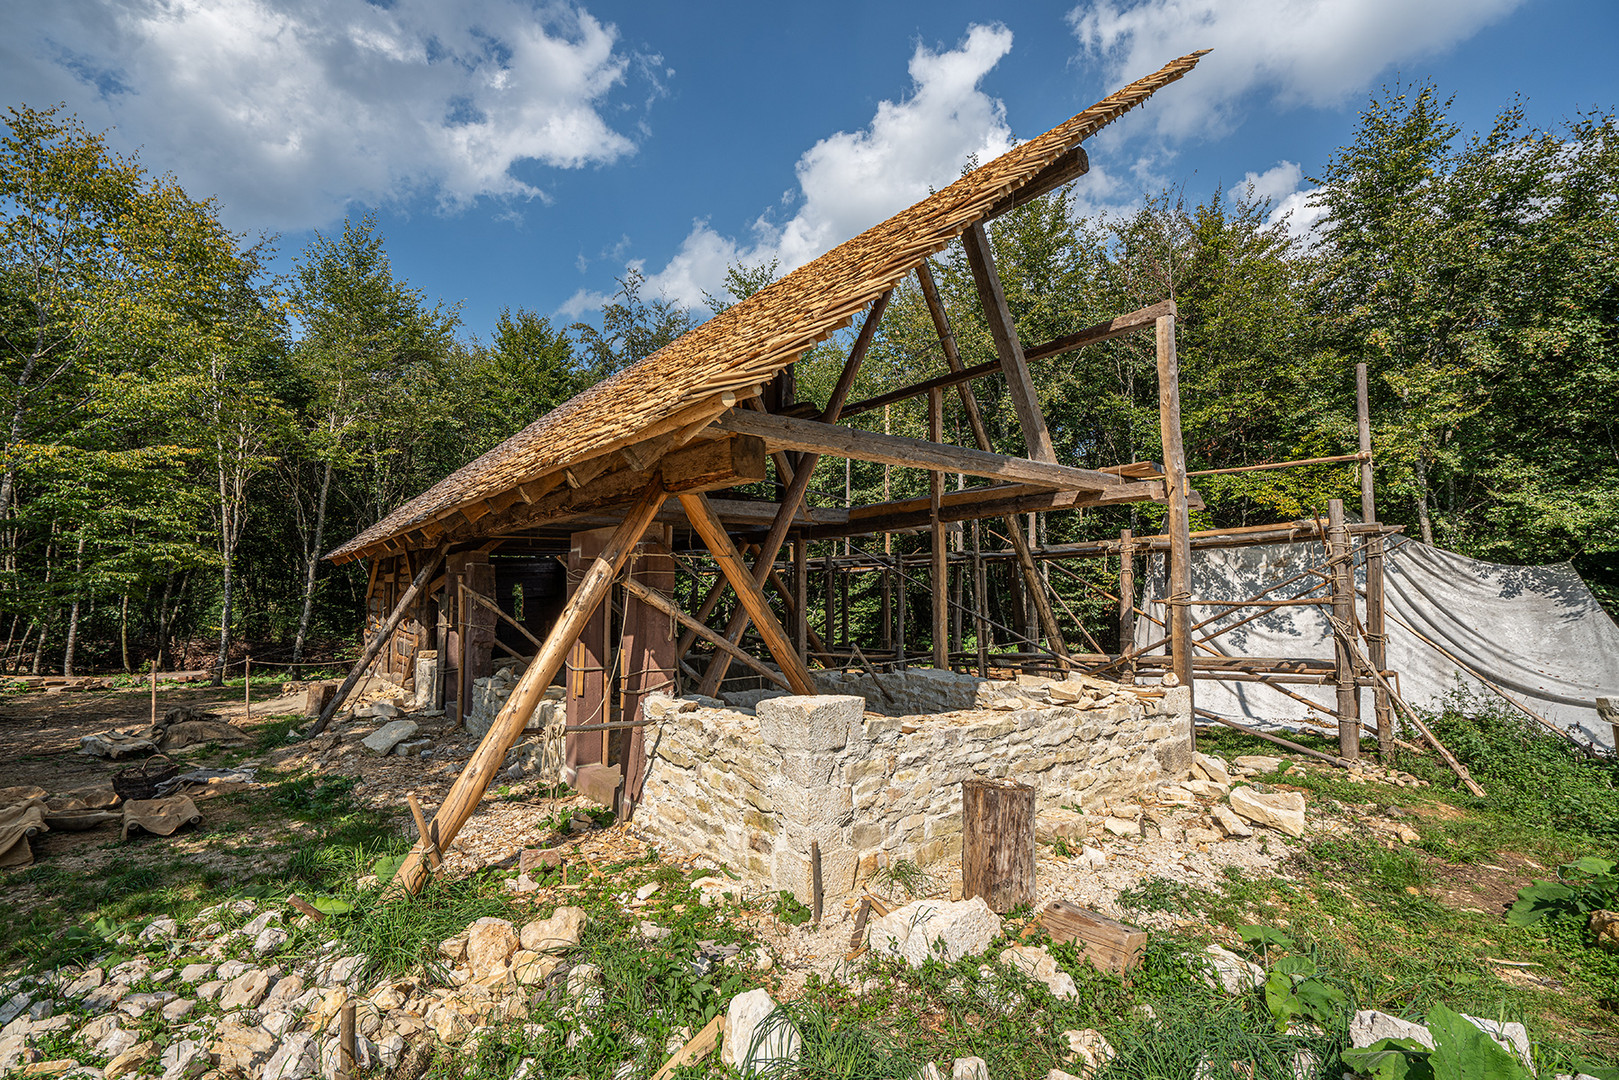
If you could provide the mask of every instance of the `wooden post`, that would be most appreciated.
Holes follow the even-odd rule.
[[[979,677],[985,679],[989,678],[988,652],[989,643],[987,580],[981,547],[981,526],[975,519],[972,523],[972,561],[974,604],[974,621]]]
[[[835,614],[837,593],[836,588],[836,576],[833,559],[834,544],[829,544],[823,559],[824,586],[824,619],[823,640],[829,644],[836,640]]]
[[[1159,387],[1159,405],[1167,501],[1169,549],[1167,554],[1169,593],[1166,599],[1172,669],[1182,687],[1193,688],[1190,600],[1190,532],[1185,459],[1182,431],[1174,314],[1156,319],[1156,353]]]
[[[794,635],[794,647],[801,659],[807,657],[809,631],[807,601],[808,585],[807,542],[799,538],[791,544],[793,565]]]
[[[903,567],[903,551],[894,554],[890,560],[894,573],[896,589],[895,602],[895,644],[896,658],[902,671],[907,667],[907,636],[908,586]]]
[[[1373,532],[1365,536],[1363,541],[1366,558],[1366,616],[1364,630],[1370,663],[1380,671],[1387,667],[1387,654],[1385,618],[1386,601],[1385,595],[1383,538]],[[1377,522],[1371,454],[1372,450],[1369,404],[1368,370],[1366,363],[1357,363],[1356,370],[1359,449],[1363,457],[1359,467],[1363,523],[1371,525]],[[1379,683],[1373,690],[1374,710],[1380,753],[1385,762],[1392,761],[1395,745],[1393,708],[1386,689]]]
[[[629,555],[661,507],[665,497],[660,476],[644,490],[588,570],[547,636],[545,646],[538,652],[436,812],[430,827],[442,850],[449,846],[469,817],[561,667],[569,649],[591,615],[606,596]],[[418,844],[393,878],[410,893],[417,893],[428,878],[424,852]]]
[[[425,847],[430,866],[436,870],[441,863],[440,851],[422,811],[415,793],[407,793],[407,805],[411,812],[422,843]]]
[[[251,657],[249,653],[244,660],[244,700],[245,720],[251,721]]]
[[[1352,627],[1354,619],[1354,597],[1353,572],[1350,562],[1351,550],[1342,501],[1334,499],[1328,502],[1328,553],[1333,617],[1347,627]],[[1336,698],[1339,731],[1340,757],[1355,761],[1359,755],[1359,693],[1348,642],[1342,634],[1336,634],[1335,639]]]
[[[1119,649],[1121,656],[1131,656],[1134,651],[1135,629],[1135,576],[1133,564],[1133,534],[1131,529],[1122,529],[1120,535],[1120,553],[1121,557],[1118,614]],[[1136,666],[1132,658],[1121,665],[1120,682],[1126,684],[1135,683]]]
[[[824,895],[822,873],[822,860],[818,841],[811,841],[812,897],[812,912],[814,924],[820,926],[823,914]]]
[[[932,663],[934,668],[943,671],[950,670],[948,649],[948,563],[944,527],[939,518],[944,488],[944,474],[936,470],[929,471],[932,628]],[[942,442],[943,416],[943,391],[936,388],[928,394],[929,440],[936,443]]]
[[[366,670],[373,662],[413,604],[417,596],[431,579],[445,555],[445,545],[441,544],[423,565],[382,626],[367,644],[361,656],[322,712],[320,717],[305,736],[312,737],[321,734]]]
[[[1035,898],[1036,831],[1035,826],[1035,788],[1012,781],[974,778],[962,781],[963,843],[962,866],[964,899],[981,896],[992,910],[1003,914],[1025,904],[1032,904]]]
[[[157,721],[157,662],[154,656],[151,674],[150,686],[151,692],[151,726],[155,729]]]

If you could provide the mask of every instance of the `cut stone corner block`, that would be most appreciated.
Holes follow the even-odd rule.
[[[830,751],[843,749],[857,734],[863,721],[866,703],[863,697],[851,695],[805,695],[769,698],[758,702],[755,710],[761,738],[769,745],[788,751]]]

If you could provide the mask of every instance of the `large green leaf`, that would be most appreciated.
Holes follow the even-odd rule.
[[[1435,1040],[1435,1049],[1430,1058],[1436,1080],[1531,1080],[1531,1076],[1518,1059],[1493,1038],[1465,1018],[1437,1002],[1427,1015],[1426,1024]]]
[[[1375,1080],[1435,1080],[1434,1070],[1429,1058],[1430,1050],[1415,1039],[1383,1038],[1363,1049],[1345,1050],[1342,1055],[1343,1063],[1357,1073],[1371,1077]]]

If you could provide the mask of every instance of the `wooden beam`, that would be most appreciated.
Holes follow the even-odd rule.
[[[999,359],[970,367],[952,371],[931,379],[850,404],[843,410],[843,417],[848,418],[905,400],[925,395],[935,389],[952,387],[999,371],[1002,367]]]
[[[947,493],[941,501],[940,521],[949,523],[1041,511],[1074,509],[1131,502],[1162,500],[1162,484],[1149,482],[1128,484],[1104,494],[1038,490],[1014,484],[1008,487],[1023,494],[986,498],[979,501],[952,501],[952,496],[977,492],[1005,490],[1001,488],[975,489]],[[881,515],[852,515],[847,523],[810,526],[798,531],[806,539],[821,539],[928,528],[931,523],[930,499],[922,498],[901,503],[876,504],[856,509],[862,511],[884,509],[889,511]],[[903,504],[903,510],[887,510]]]
[[[1067,657],[1067,648],[1045,591],[1045,583],[1034,563],[1027,540],[1017,522],[1008,516],[1006,523],[1025,583],[1035,600],[1037,616],[1052,648],[1061,656]],[[961,373],[963,369],[956,341],[929,265],[925,260],[917,270],[920,285],[949,367],[953,372]],[[979,450],[990,451],[992,446],[982,420],[976,399],[969,385],[958,383],[958,393]]]
[[[1120,477],[1097,471],[1013,457],[962,447],[936,444],[927,441],[841,427],[837,425],[778,416],[733,412],[716,422],[722,429],[763,439],[768,445],[941,472],[960,472],[972,476],[1037,484],[1050,488],[1102,493],[1125,483]]]
[[[983,214],[982,220],[990,220],[1031,201],[1071,182],[1088,171],[1088,157],[1082,145],[1076,145],[1061,155],[1012,192],[993,203]]]
[[[1027,349],[1024,358],[1030,361],[1047,358],[1074,350],[1084,346],[1106,341],[1141,329],[1154,327],[1159,317],[1177,315],[1177,307],[1172,299],[1098,323],[1079,331]]]
[[[724,639],[719,632],[712,630],[680,609],[674,601],[661,593],[627,577],[623,584],[625,591],[673,618],[692,633],[732,656],[760,674],[788,690],[793,689],[779,672],[774,671],[739,647]]]
[[[838,381],[821,416],[822,423],[835,423],[841,416],[845,400],[852,387],[876,329],[892,297],[891,288],[879,296],[872,306],[865,320],[843,368]]]
[[[666,455],[652,471],[624,469],[597,477],[581,488],[561,487],[534,503],[516,505],[496,520],[485,522],[480,531],[484,536],[523,531],[542,523],[629,502],[656,475],[669,493],[696,490],[708,490],[763,480],[766,475],[764,444],[755,437],[741,441],[726,439],[696,443]]]
[[[488,785],[561,667],[572,645],[603,600],[666,497],[658,478],[651,480],[585,574],[536,655],[434,815],[430,831],[441,850],[449,846],[476,807]],[[418,893],[428,876],[424,848],[418,843],[392,880],[410,893]]]
[[[1025,437],[1029,459],[1040,462],[1056,462],[1056,456],[1038,402],[1038,398],[1000,281],[995,269],[989,240],[982,224],[976,222],[962,234],[966,254],[1008,385],[1008,389]]]
[[[315,724],[306,734],[307,739],[322,733],[366,670],[375,660],[387,643],[443,560],[448,546],[441,544],[424,563],[383,624],[367,643],[360,657],[321,713]]]
[[[760,587],[702,493],[683,493],[678,496],[687,515],[741,602],[795,693],[803,695],[816,694],[814,683],[785,632],[775,617]],[[761,566],[768,571],[770,561],[761,556]]]

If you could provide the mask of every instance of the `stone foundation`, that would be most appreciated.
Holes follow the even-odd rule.
[[[1091,679],[994,682],[926,668],[873,677],[830,674],[817,679],[826,696],[798,697],[756,693],[734,697],[732,707],[710,699],[654,697],[646,702],[646,717],[666,721],[647,730],[648,778],[633,821],[638,831],[681,852],[708,855],[743,876],[749,885],[788,890],[804,902],[811,898],[810,844],[819,843],[825,896],[836,899],[856,889],[881,866],[905,859],[923,866],[959,855],[961,831],[960,780],[975,776],[1013,779],[1035,786],[1039,811],[1092,807],[1133,797],[1166,780],[1183,778],[1191,762],[1190,694],[1184,689],[1136,691]]]

